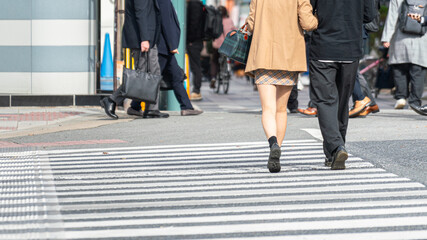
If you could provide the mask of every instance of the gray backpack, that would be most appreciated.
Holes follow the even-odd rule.
[[[423,27],[420,23],[415,20],[411,19],[408,15],[410,13],[416,13],[425,16],[427,12],[427,0],[404,0],[401,6],[401,10],[399,18],[399,29],[403,32],[409,34],[419,35],[421,36],[425,34],[427,30],[427,27]]]

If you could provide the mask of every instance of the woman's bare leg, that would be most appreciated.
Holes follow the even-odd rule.
[[[262,123],[264,131],[268,139],[273,136],[276,136],[277,131],[276,116],[276,93],[277,91],[276,86],[272,85],[257,85],[261,102],[262,110]]]
[[[291,86],[277,86],[276,101],[276,135],[279,146],[281,146],[286,133],[287,123],[287,104],[293,87]]]

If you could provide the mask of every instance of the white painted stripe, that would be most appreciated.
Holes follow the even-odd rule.
[[[79,46],[96,45],[96,40],[95,36],[96,30],[96,20],[61,20],[56,19],[52,20],[32,20],[32,46]]]
[[[79,173],[81,174],[85,174],[84,177],[76,173],[65,176],[61,176],[61,179],[80,179],[82,178],[87,179],[110,178],[135,177],[143,177],[143,179],[148,181],[166,177],[171,181],[175,177],[179,178],[187,175],[189,180],[193,174],[198,176],[195,178],[204,179],[209,179],[222,178],[226,176],[232,176],[245,177],[243,176],[253,177],[256,173],[256,176],[268,176],[272,177],[283,176],[296,176],[319,175],[346,175],[352,173],[386,172],[384,169],[376,168],[365,168],[361,169],[353,168],[348,168],[344,171],[317,171],[320,169],[325,170],[329,168],[318,166],[309,166],[305,165],[304,169],[298,168],[288,168],[281,172],[273,175],[264,168],[260,168],[259,166],[251,168],[235,168],[213,169],[189,169],[169,171],[164,175],[164,171],[159,172],[151,171],[137,171],[130,173],[124,174],[121,172],[114,173],[110,172],[91,174]],[[25,180],[27,174],[35,172],[29,170],[27,171],[12,171],[4,172],[4,176],[14,175],[15,178],[18,177]],[[10,179],[7,177],[0,176],[0,180],[5,180]],[[371,166],[373,164],[369,164],[362,167]],[[251,174],[247,174],[249,170]],[[39,177],[43,177],[42,173]]]
[[[150,166],[138,167],[116,168],[115,171],[158,171],[173,170],[178,168],[182,170],[182,169],[195,170],[193,169],[204,170],[200,168],[211,169],[219,169],[228,167],[229,168],[247,168],[249,167],[258,168],[262,167],[265,171],[269,171],[264,167],[265,163],[259,162],[249,162],[247,163],[244,162],[240,163],[223,163],[203,165],[204,164],[194,165],[170,166]],[[114,169],[107,169],[97,168],[95,169],[77,169],[55,170],[55,174],[94,174],[109,172],[114,171]],[[286,164],[286,161],[282,167],[284,172],[288,171],[299,170],[303,167],[315,169],[330,169],[325,167],[323,163],[314,164],[312,165],[306,164],[299,166],[296,164]],[[373,165],[369,163],[361,161],[360,162],[356,161],[352,162],[351,161],[346,164],[347,169],[354,168],[372,167]],[[235,171],[243,170],[239,169]]]
[[[253,184],[265,182],[282,182],[280,183],[289,182],[293,183],[295,182],[320,184],[315,181],[324,182],[324,181],[331,182],[335,182],[354,181],[362,179],[366,181],[372,180],[393,181],[405,181],[410,179],[404,178],[396,178],[396,175],[392,174],[374,174],[368,175],[362,174],[360,175],[337,176],[315,177],[300,177],[291,179],[283,177],[265,178],[238,178],[222,180],[214,180],[216,181],[208,180],[186,181],[161,182],[161,180],[157,182],[149,183],[145,181],[137,184],[133,183],[139,181],[134,179],[114,180],[81,181],[77,182],[77,181],[61,182],[61,184],[56,183],[55,186],[57,191],[90,189],[95,188],[100,189],[118,186],[127,187],[135,187],[140,186],[146,188],[158,187],[159,188],[165,188],[173,186],[200,186],[207,185],[236,184],[240,184],[244,183],[249,184]],[[21,184],[18,183],[10,186],[18,186]],[[66,184],[74,184],[72,185],[64,186]],[[80,185],[82,184],[91,184],[89,185]]]
[[[19,72],[0,72],[0,94],[27,94],[31,93],[31,73]],[[2,38],[1,36],[0,39]]]
[[[210,162],[227,161],[231,160],[234,161],[248,161],[250,156],[252,160],[253,159],[258,159],[253,157],[260,157],[259,160],[264,160],[264,161],[268,159],[268,153],[257,153],[253,154],[228,154],[226,158],[220,159],[221,155],[205,155],[182,157],[161,157],[144,159],[139,156],[123,157],[110,158],[107,160],[100,159],[98,160],[90,159],[82,161],[78,160],[67,160],[56,162],[52,162],[50,166],[55,167],[65,165],[95,164],[103,164],[98,166],[104,166],[110,163],[120,163],[121,161],[130,163],[147,164],[159,163],[160,162],[164,164],[178,163],[185,164],[183,163],[200,162],[206,163]],[[320,161],[324,161],[323,155],[317,154],[308,154],[306,155],[282,155],[281,159],[287,162],[296,161],[303,159],[308,159],[313,160],[316,158]],[[353,157],[352,160],[360,160],[362,159]]]
[[[152,224],[171,224],[194,223],[230,222],[265,220],[282,220],[298,218],[321,218],[365,216],[374,217],[378,215],[407,214],[416,213],[427,213],[427,207],[404,207],[400,208],[373,209],[361,210],[362,209],[354,210],[339,210],[315,212],[301,212],[295,213],[291,212],[281,213],[255,214],[230,215],[220,216],[187,217],[160,218],[154,219],[121,220],[94,221],[66,222],[64,225],[65,228],[98,227],[113,226],[145,225]],[[20,229],[25,228],[24,226],[20,226]]]
[[[423,216],[419,217],[387,218],[364,219],[344,220],[336,220],[320,222],[318,221],[296,222],[269,223],[251,224],[215,225],[191,227],[175,227],[153,228],[148,228],[130,229],[122,228],[118,230],[81,231],[70,231],[66,232],[66,238],[78,238],[111,237],[164,236],[194,235],[198,234],[202,235],[211,234],[224,234],[248,232],[269,232],[278,231],[321,230],[351,229],[360,228],[385,227],[392,227],[416,225],[424,225],[427,221],[427,216]]]
[[[59,196],[93,195],[96,194],[122,194],[153,193],[168,191],[180,191],[181,194],[187,191],[218,190],[228,191],[228,189],[234,189],[238,188],[242,190],[249,190],[253,188],[261,188],[261,187],[270,189],[271,191],[275,191],[275,188],[288,187],[317,186],[323,186],[327,184],[340,184],[340,186],[346,186],[346,184],[367,183],[380,183],[403,182],[407,182],[411,180],[403,178],[394,178],[392,179],[380,179],[342,180],[338,181],[334,180],[333,181],[325,180],[316,183],[310,182],[301,182],[285,183],[281,182],[277,183],[266,183],[254,182],[250,183],[246,182],[241,184],[230,181],[230,185],[212,185],[196,186],[180,187],[172,186],[168,187],[164,186],[158,186],[158,188],[152,189],[121,189],[124,188],[132,188],[130,187],[139,188],[147,186],[143,183],[139,184],[127,184],[126,186],[120,185],[111,185],[107,186],[116,189],[112,190],[102,190],[103,187],[97,186],[98,187],[88,186],[85,187],[81,186],[73,189],[90,189],[93,191],[83,191],[63,192],[53,193]],[[25,196],[30,194],[26,192],[18,196]],[[57,191],[61,190],[57,187]],[[369,186],[368,184],[363,186]],[[66,190],[70,190],[67,187]],[[201,193],[200,196],[204,196]]]
[[[170,159],[186,159],[186,157],[197,156],[203,157],[212,156],[216,158],[221,158],[225,156],[249,156],[262,153],[261,157],[262,156],[268,156],[269,149],[258,149],[254,150],[240,150],[201,152],[174,153],[166,153],[144,154],[129,154],[113,155],[106,153],[102,156],[93,156],[73,158],[68,157],[52,159],[53,163],[62,161],[85,160],[94,160],[98,159],[102,160],[109,159],[122,159],[131,158],[150,159],[154,159],[160,157]],[[314,154],[318,154],[323,153],[323,150],[305,150],[303,151],[293,151],[283,152],[284,156],[303,155]],[[316,149],[315,147],[309,149]]]
[[[121,226],[125,227],[141,225],[161,224],[182,224],[201,223],[205,224],[217,222],[228,222],[251,221],[263,221],[268,220],[272,221],[285,220],[297,218],[311,220],[315,218],[327,218],[348,217],[365,216],[371,218],[379,217],[383,219],[383,215],[402,214],[427,213],[427,207],[405,207],[401,208],[372,209],[362,210],[341,210],[314,212],[301,212],[295,213],[291,212],[281,213],[255,214],[228,215],[222,216],[181,217],[149,219],[136,219],[122,220],[118,219],[114,220],[66,222],[64,224],[64,228],[76,228],[99,227],[106,227]],[[33,224],[4,224],[1,226],[16,230],[20,230],[30,228]]]
[[[49,94],[54,93],[59,95],[70,94],[91,94],[94,92],[95,80],[95,73],[83,72],[32,72],[32,94]]]
[[[105,151],[109,152],[114,151],[129,151],[133,150],[164,149],[172,148],[189,147],[206,147],[225,146],[229,146],[252,145],[261,145],[268,146],[266,141],[262,141],[258,142],[245,142],[223,143],[197,144],[173,145],[151,146],[142,147],[138,147],[104,148],[81,149],[65,150],[51,150],[46,153],[53,154],[58,154],[86,152],[96,152],[101,151],[101,152]],[[308,140],[289,140],[283,142],[285,146],[294,144],[303,143],[319,143],[315,140],[310,139]]]
[[[405,240],[414,239],[426,239],[427,234],[427,230],[415,230],[411,231],[401,231],[379,232],[366,232],[348,233],[336,234],[338,233],[330,234],[318,234],[306,235],[302,234],[298,235],[280,236],[275,236],[261,237],[263,236],[255,237],[245,237],[245,240],[254,240],[252,239],[261,240],[342,240],[346,239],[369,240],[400,240],[407,239]],[[217,240],[242,240],[242,238],[214,238]]]
[[[304,131],[305,131],[311,135],[315,138],[319,139],[319,140],[323,141],[323,137],[321,133],[321,130],[319,129],[311,128],[308,128],[304,129],[300,129]]]
[[[151,194],[147,195],[144,193],[132,194],[128,195],[124,194],[120,196],[94,196],[88,197],[86,196],[70,198],[61,198],[60,203],[74,203],[94,201],[103,201],[107,198],[109,201],[132,200],[150,200],[176,198],[176,199],[206,197],[216,198],[231,197],[240,197],[249,195],[278,194],[276,195],[299,194],[303,194],[324,193],[326,194],[347,191],[358,191],[379,190],[383,190],[419,188],[424,187],[422,184],[410,182],[411,183],[389,183],[366,185],[351,185],[332,187],[328,186],[324,187],[316,187],[281,189],[247,189],[228,191],[204,191],[192,192],[170,193]]]
[[[183,156],[206,155],[223,155],[227,154],[235,155],[245,153],[269,153],[269,149],[265,147],[255,149],[250,147],[245,148],[237,148],[222,150],[211,148],[206,148],[201,150],[197,149],[184,149],[181,151],[178,149],[172,149],[172,151],[162,151],[153,150],[147,151],[140,151],[128,152],[125,154],[121,153],[101,152],[95,155],[79,155],[77,156],[69,155],[65,157],[51,157],[51,162],[60,161],[78,160],[91,159],[103,159],[118,158],[137,157],[148,158],[162,156]],[[282,149],[282,153],[288,155],[294,155],[314,153],[323,153],[323,151],[318,149],[323,149],[323,146],[310,146],[308,147],[294,147],[291,151],[283,150]]]
[[[393,191],[387,190],[389,191],[369,193],[371,192],[357,193],[310,194],[308,191],[306,195],[267,196],[247,197],[238,197],[226,199],[200,199],[180,201],[167,200],[155,202],[141,202],[137,203],[131,202],[120,205],[116,203],[99,203],[93,204],[81,203],[83,204],[75,203],[71,200],[67,200],[69,204],[60,206],[63,211],[72,211],[84,209],[86,210],[107,209],[111,210],[116,209],[151,208],[149,207],[172,207],[172,208],[188,206],[209,205],[231,204],[231,205],[252,203],[261,204],[283,202],[307,201],[340,200],[348,200],[357,201],[358,199],[389,198],[417,197],[424,198],[427,196],[427,190],[403,191]],[[106,196],[104,200],[110,199],[111,198]],[[62,203],[61,199],[58,200]]]
[[[31,46],[31,20],[0,20],[0,46]],[[0,79],[6,79],[0,77]]]
[[[135,160],[128,163],[120,163],[120,161],[127,161],[127,159],[121,159],[115,162],[103,163],[105,162],[97,162],[69,163],[65,164],[65,167],[62,163],[59,167],[59,165],[52,165],[52,168],[56,170],[65,169],[90,168],[105,168],[112,167],[121,168],[128,167],[145,166],[156,165],[157,167],[162,166],[174,164],[179,165],[175,168],[192,165],[194,166],[205,165],[210,166],[209,162],[210,163],[224,163],[224,166],[229,164],[233,164],[237,162],[242,163],[247,163],[251,162],[255,164],[260,163],[266,163],[268,159],[267,155],[263,157],[250,157],[232,158],[228,158],[218,159],[218,157],[213,157],[213,159],[207,160],[202,160],[199,158],[195,158],[198,160],[178,161],[160,161],[165,159],[159,158],[159,162],[152,159],[151,158],[149,162],[141,160],[137,161]],[[290,160],[285,158],[281,158],[281,164],[297,164],[320,163],[324,164],[324,159],[318,158],[310,158],[306,159]],[[360,162],[364,160],[358,158],[349,158],[345,163],[354,162]],[[294,158],[288,157],[292,159]]]

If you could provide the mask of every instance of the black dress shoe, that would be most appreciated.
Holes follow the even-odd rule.
[[[101,101],[100,99],[100,104],[104,109],[106,114],[110,117],[114,119],[118,119],[118,117],[115,113],[116,103],[109,98],[108,97],[104,97]]]
[[[341,170],[345,169],[345,162],[348,158],[348,154],[344,146],[339,146],[334,152],[332,155],[332,159],[331,168],[333,170]]]
[[[169,116],[169,114],[160,112],[159,110],[147,110],[149,111],[144,111],[143,118],[168,118]]]
[[[427,116],[427,105],[421,106],[417,106],[412,104],[408,105],[417,113],[421,115]]]
[[[281,168],[280,162],[281,150],[277,143],[276,143],[272,145],[270,149],[270,153],[268,162],[267,166],[269,170],[271,173],[275,173],[280,172]]]
[[[127,110],[127,114],[130,115],[143,117],[143,113],[144,115],[143,111],[139,110],[139,111],[134,109],[131,107],[130,106]]]

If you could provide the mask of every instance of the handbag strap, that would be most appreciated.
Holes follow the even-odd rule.
[[[148,72],[150,72],[149,57],[149,51],[147,51],[146,53],[145,51],[146,60],[145,58],[146,64],[146,72],[150,73]],[[140,51],[139,54],[139,60],[140,60],[143,53],[143,52]],[[138,69],[138,66],[137,67]]]

